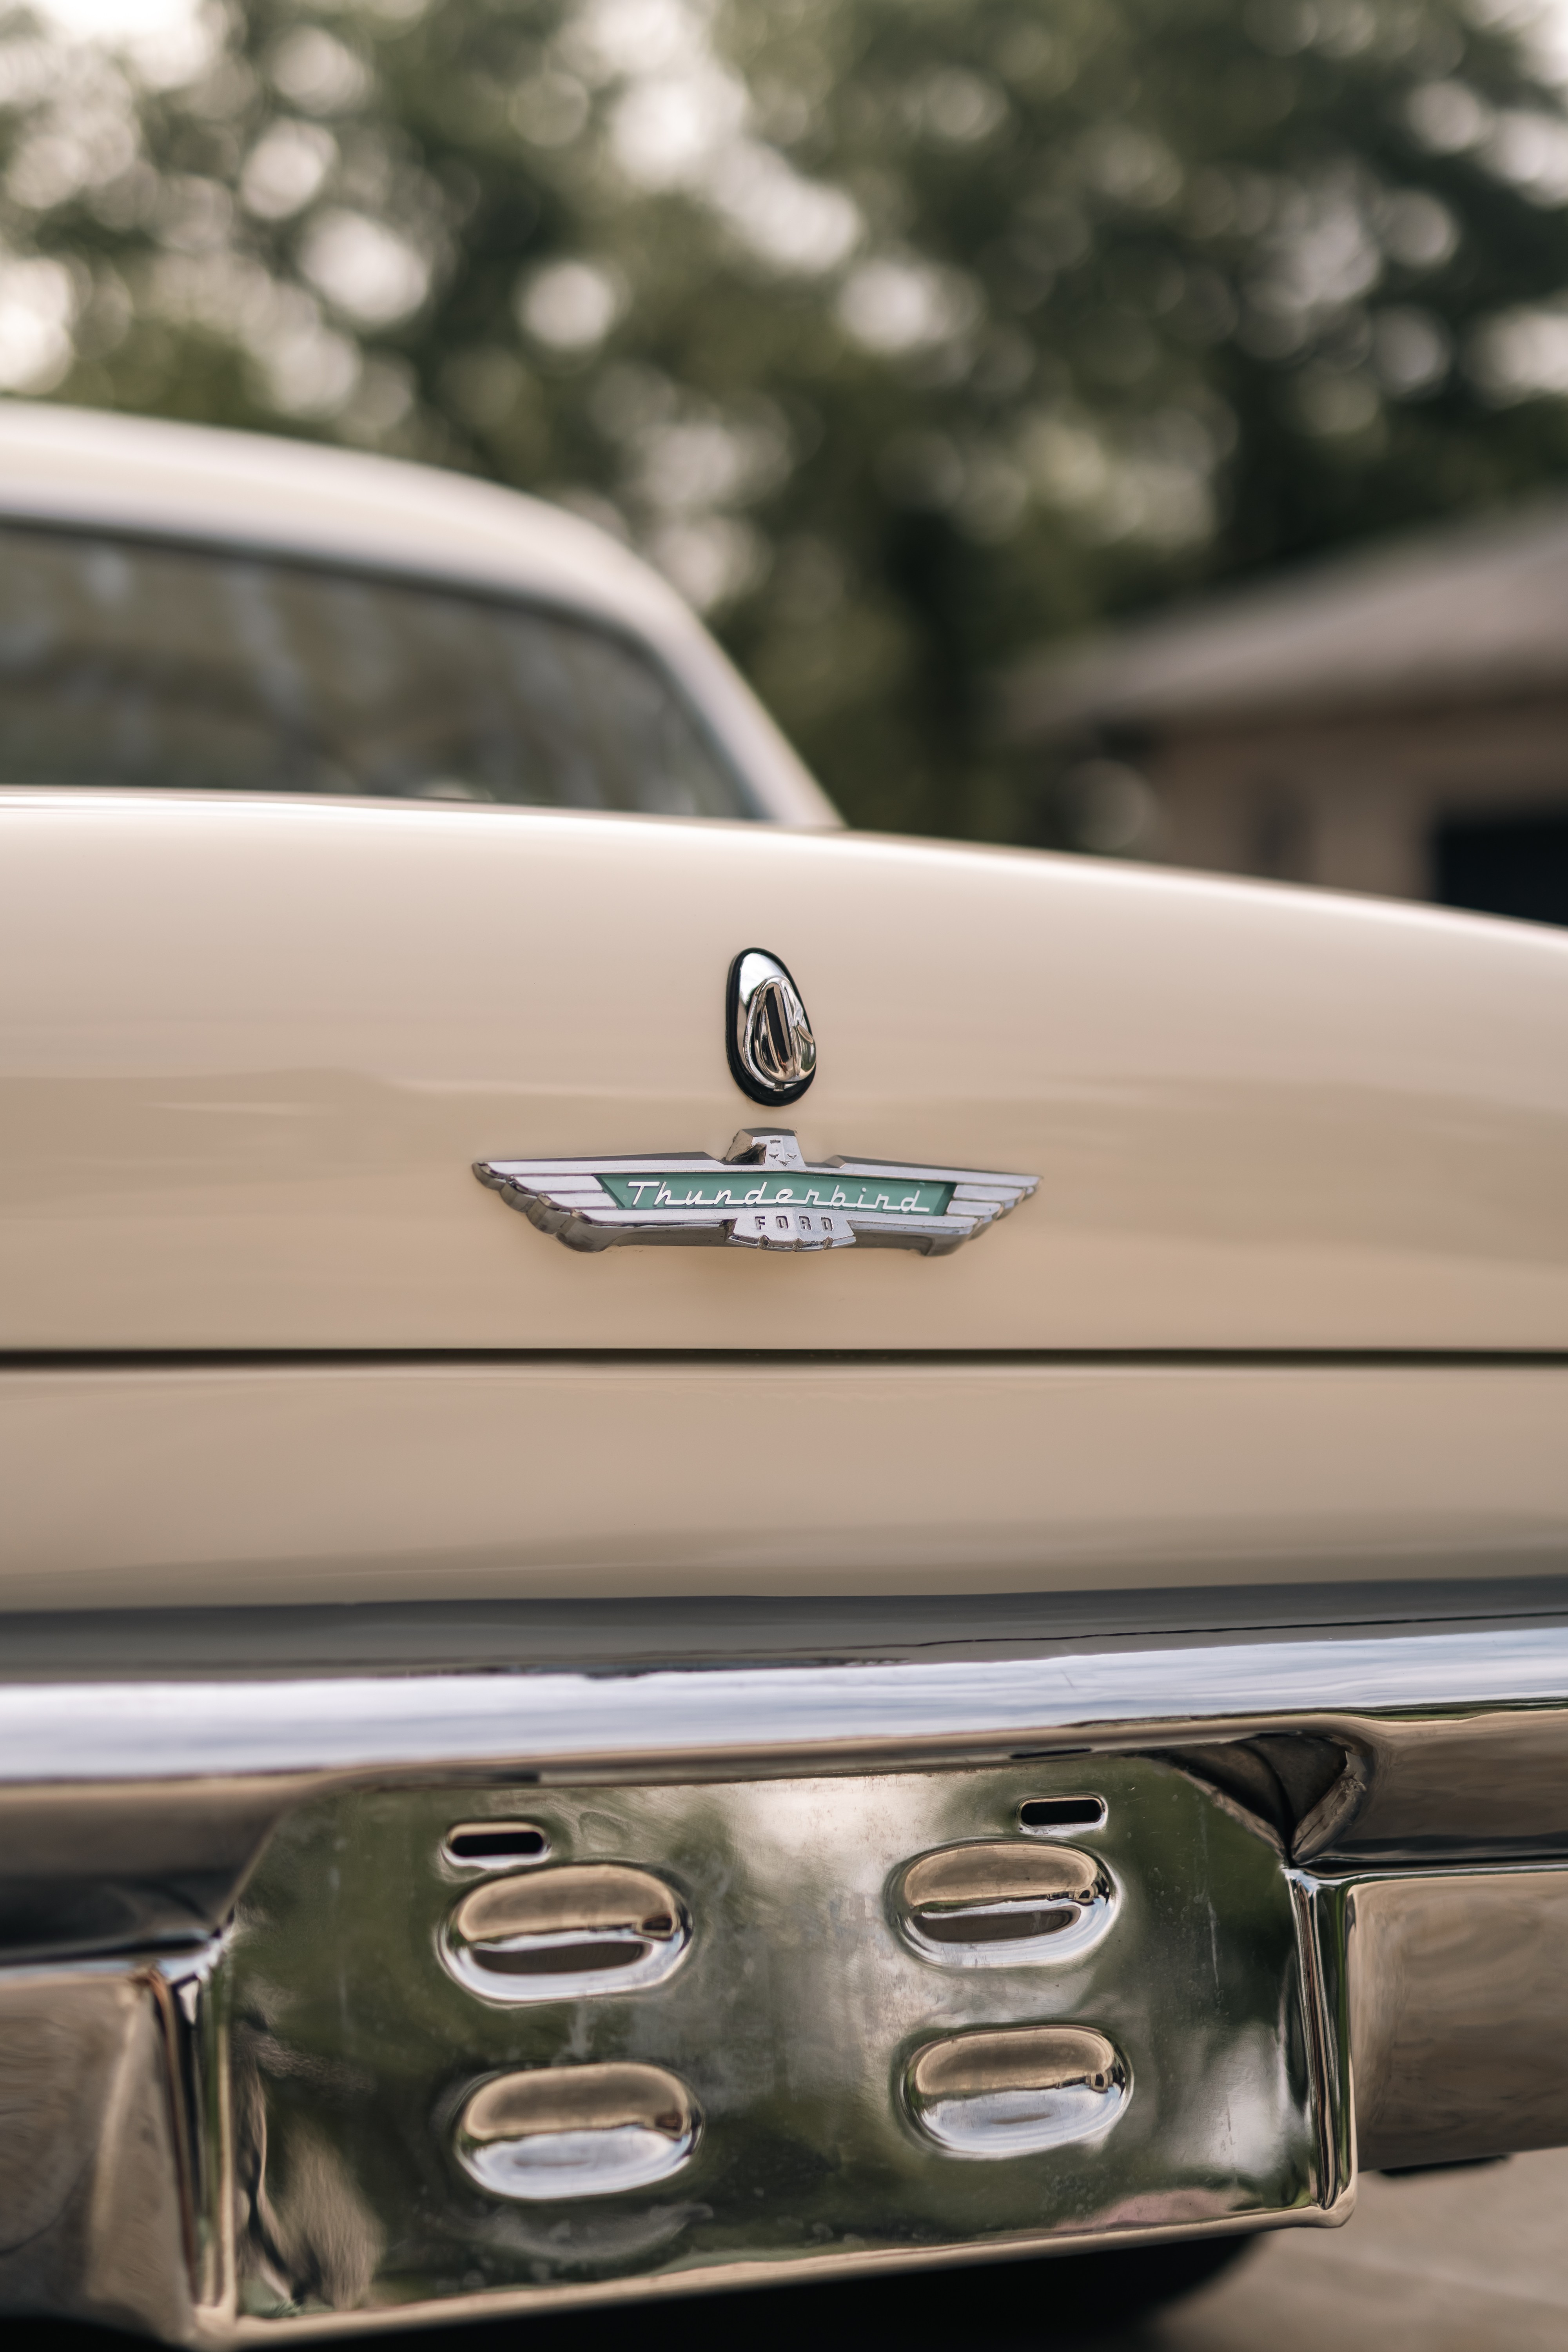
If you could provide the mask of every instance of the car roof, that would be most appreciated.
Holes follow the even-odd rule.
[[[169,541],[214,544],[458,585],[561,605],[645,640],[686,688],[741,766],[773,821],[818,827],[841,822],[825,795],[694,614],[660,576],[606,531],[546,502],[461,474],[306,442],[37,403],[0,400],[0,520],[109,530]]]

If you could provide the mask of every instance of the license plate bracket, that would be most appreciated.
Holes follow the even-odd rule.
[[[931,1771],[662,1786],[374,1789],[334,1792],[303,1806],[278,1830],[244,1898],[213,2003],[240,2224],[235,2259],[240,2311],[269,2319],[432,2305],[483,2310],[893,2261],[968,2258],[1158,2235],[1339,2220],[1350,2210],[1333,2031],[1289,1865],[1268,1833],[1167,1758],[1118,1755]],[[498,1837],[494,1866],[483,1859],[485,1822],[524,1824],[536,1843]],[[1077,1825],[1032,1832],[1040,1813]]]

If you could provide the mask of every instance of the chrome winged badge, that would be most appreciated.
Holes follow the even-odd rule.
[[[592,1252],[620,1244],[736,1245],[801,1253],[862,1244],[911,1248],[927,1255],[947,1254],[1006,1214],[1037,1189],[1037,1178],[847,1158],[807,1163],[792,1130],[757,1129],[738,1133],[725,1159],[700,1153],[477,1162],[474,1174],[539,1227],[574,1249]]]

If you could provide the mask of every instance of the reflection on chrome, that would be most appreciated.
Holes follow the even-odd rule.
[[[59,1781],[262,1772],[496,1763],[594,1767],[622,1759],[635,1773],[653,1757],[791,1759],[803,1769],[877,1747],[884,1764],[931,1758],[975,1763],[1058,1740],[1078,1746],[1090,1731],[1113,1746],[1137,1745],[1149,1727],[1203,1723],[1206,1738],[1237,1737],[1226,1719],[1301,1714],[1298,1729],[1368,1712],[1400,1716],[1386,1736],[1415,1738],[1409,1710],[1568,1703],[1568,1628],[1528,1622],[1456,1634],[1444,1631],[1079,1652],[1033,1658],[717,1666],[605,1674],[547,1670],[527,1675],[525,1706],[512,1674],[316,1675],[295,1678],[12,1684],[0,1689],[0,1784],[36,1782],[43,1756]],[[1031,1801],[1043,1794],[1036,1774],[1021,1794]]]
[[[678,2077],[660,2068],[629,2063],[542,2068],[501,2076],[486,2084],[468,2099],[458,2120],[456,2144],[459,2160],[472,2178],[491,2193],[515,2200],[540,2201],[602,2196],[646,2187],[668,2177],[684,2164],[697,2141],[698,2114],[690,2094]]]
[[[1067,1958],[1086,1950],[1109,1927],[1114,1906],[1114,1887],[1107,1869],[1096,1857],[1072,1847],[1000,1840],[958,1845],[921,1857],[903,1873],[895,1895],[895,1915],[903,1936],[922,1956],[950,1967],[1011,1967]]]
[[[1112,2043],[1099,2032],[1072,2025],[966,2033],[930,2043],[917,2053],[906,2074],[905,2095],[910,2112],[928,2137],[952,2154],[980,2158],[1012,2158],[1079,2143],[1106,2131],[1123,2111],[1130,2095],[1129,2070]]]
[[[448,1919],[440,1948],[447,1965],[460,1983],[489,2000],[520,2004],[628,1990],[658,1983],[676,1967],[690,1938],[689,1916],[673,1889],[648,1872],[611,1863],[536,1869],[525,1876],[491,1879],[462,1897]]]

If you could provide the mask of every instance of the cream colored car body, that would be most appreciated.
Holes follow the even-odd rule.
[[[110,1853],[138,1802],[226,1856],[205,1916],[216,1934],[260,1830],[217,1834],[241,1799],[262,1822],[336,1771],[491,1772],[526,1750],[541,1773],[718,1774],[721,1757],[817,1758],[816,1770],[1041,1755],[1044,1734],[1155,1746],[1256,1733],[1342,1741],[1385,1851],[1410,1857],[1434,1822],[1472,1858],[1527,1780],[1518,1852],[1556,1852],[1561,1771],[1472,1742],[1471,1702],[1546,1718],[1565,1668],[1504,1628],[1467,1649],[1426,1621],[1550,1617],[1568,1563],[1568,936],[1461,917],[1036,855],[848,835],[700,628],[629,555],[573,520],[476,485],[342,456],[47,411],[0,412],[0,508],[8,517],[264,551],[550,601],[642,641],[683,687],[774,822],[722,824],[514,809],[5,787],[0,805],[0,1580],[15,1675],[0,1731],[27,1798],[16,1851]],[[761,1115],[730,1076],[723,1028],[725,973],[753,945],[785,959],[810,1008],[820,1072],[789,1122],[813,1159],[838,1154],[1036,1174],[1034,1197],[954,1255],[563,1248],[474,1181],[478,1160],[723,1150]],[[477,1668],[597,1654],[687,1665],[751,1653],[772,1601],[795,1612],[773,1643],[840,1662],[799,1704],[766,1675],[634,1682],[615,1721],[547,1677],[518,1727]],[[234,2280],[216,2252],[205,2287],[61,2290],[49,2307],[136,2314],[172,2336],[232,2337]],[[1381,2011],[1357,1990],[1383,2161],[1427,2126],[1394,2078],[1404,2010]],[[320,1637],[361,1676],[317,1702],[266,1678],[340,1602],[370,1605]],[[1449,2154],[1568,2129],[1568,2088],[1529,2125],[1500,2122],[1489,2081],[1445,2126]],[[1441,1704],[1450,1748],[1401,1745],[1401,1709]],[[1019,1644],[1052,1661],[1050,1688],[984,1680]],[[1322,2161],[1321,2211],[1344,2212],[1354,2150]],[[475,1607],[598,1604],[587,1618],[473,1616]],[[950,1644],[963,1669],[868,1667]],[[101,1817],[69,1794],[83,1779],[121,1791]],[[1426,1938],[1400,1895],[1387,1933]],[[384,1679],[443,1662],[469,1678]],[[1537,2032],[1540,1971],[1515,2002]],[[1279,1628],[1333,1632],[1300,1651]],[[1381,1616],[1387,1645],[1346,1633]]]
[[[339,1594],[963,1589],[977,1570],[1007,1588],[1265,1574],[1429,1573],[1435,1560],[1556,1561],[1568,1496],[1568,1375],[1520,1359],[1568,1350],[1568,938],[1543,929],[1021,853],[847,837],[701,630],[631,557],[569,516],[413,469],[160,426],[22,409],[0,421],[0,502],[12,512],[282,550],[550,597],[641,636],[679,677],[786,828],[535,811],[8,790],[0,798],[1,1439],[9,1457],[0,1600],[21,1605]],[[798,1260],[738,1250],[569,1252],[509,1213],[471,1178],[477,1159],[724,1148],[751,1116],[725,1065],[721,996],[731,958],[760,942],[790,961],[820,1038],[820,1074],[795,1119],[808,1155],[855,1154],[1037,1173],[1037,1193],[1000,1228],[942,1261],[863,1249]],[[748,1433],[788,1424],[809,1470],[757,1503]]]
[[[551,1592],[964,1590],[978,1572],[1005,1588],[1306,1575],[1556,1561],[1568,1500],[1568,1374],[1519,1359],[1568,1348],[1568,940],[1549,932],[1034,856],[736,826],[510,811],[9,793],[0,803],[3,994],[0,1431],[9,1452],[0,1596],[15,1604]],[[817,1029],[821,1074],[794,1117],[807,1151],[1035,1172],[1038,1192],[1003,1223],[942,1260],[860,1248],[803,1260],[730,1248],[574,1253],[508,1211],[470,1172],[481,1158],[724,1149],[750,1116],[723,1055],[723,981],[731,957],[759,940],[789,960]],[[788,1428],[800,1475],[757,1487],[754,1433]]]

